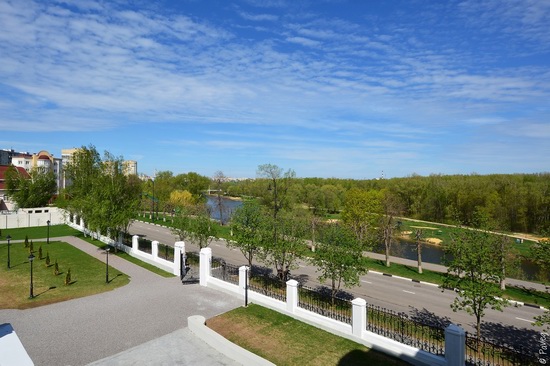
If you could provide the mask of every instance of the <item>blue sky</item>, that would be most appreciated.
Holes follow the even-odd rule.
[[[359,0],[133,1],[129,2],[80,0],[48,1],[0,0],[0,148],[34,152],[44,149],[60,157],[61,149],[93,144],[99,149],[137,161],[139,171],[150,175],[156,170],[170,170],[176,174],[193,171],[209,177],[219,170],[232,177],[255,177],[258,165],[268,163],[295,170],[298,177],[376,178],[384,172],[386,177],[438,174],[532,173],[550,171],[550,0],[373,1]]]

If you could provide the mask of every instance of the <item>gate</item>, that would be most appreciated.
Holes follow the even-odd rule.
[[[187,253],[180,253],[180,278],[183,284],[187,284],[198,283],[199,281],[200,266],[199,265],[199,256],[197,253],[189,252]]]

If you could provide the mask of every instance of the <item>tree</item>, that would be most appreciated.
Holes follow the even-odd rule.
[[[546,280],[548,279],[548,272],[550,268],[550,238],[544,238],[539,240],[537,244],[531,246],[531,257],[540,267],[543,275]],[[535,325],[542,326],[547,325],[547,331],[550,327],[550,310],[546,310],[543,314],[535,317]],[[544,235],[548,235],[548,233],[543,232]]]
[[[88,228],[99,233],[108,234],[115,238],[120,231],[126,231],[132,220],[139,206],[142,189],[140,180],[135,175],[125,176],[124,171],[123,157],[115,157],[106,151],[102,160],[94,146],[78,148],[65,170],[66,178],[70,183],[65,192],[68,198],[66,202],[67,208],[70,212],[83,218]]]
[[[46,206],[48,202],[57,191],[57,186],[54,172],[50,171],[44,172],[39,169],[32,169],[30,174],[20,172],[19,170],[10,165],[6,172],[6,186],[8,195],[16,202],[19,207],[26,208],[41,207]]]
[[[216,193],[215,208],[219,214],[219,219],[222,226],[225,224],[224,216],[226,209],[224,202],[223,195],[223,185],[227,179],[222,171],[216,171],[212,179]]]
[[[260,205],[253,201],[246,201],[237,209],[232,216],[231,223],[234,235],[232,241],[228,241],[228,246],[232,248],[236,248],[240,250],[248,262],[249,267],[253,269],[252,264],[254,258],[261,253],[263,247],[262,242],[266,233],[266,226],[265,214]]]
[[[172,233],[178,237],[180,241],[184,241],[191,238],[192,224],[192,219],[191,217],[193,209],[191,206],[183,206],[178,209],[173,219],[172,227],[171,229]]]
[[[396,231],[400,230],[399,223],[395,223],[395,216],[401,213],[401,204],[398,197],[388,190],[384,190],[381,192],[382,196],[382,204],[384,215],[381,217],[379,230],[381,234],[385,249],[385,258],[386,266],[390,268],[390,258],[391,248]]]
[[[499,286],[502,274],[501,263],[498,254],[500,245],[499,238],[486,230],[478,229],[474,230],[458,230],[452,233],[451,240],[445,251],[453,258],[447,264],[448,270],[444,286],[457,289],[457,296],[451,306],[454,311],[462,310],[476,317],[476,332],[479,340],[481,322],[487,308],[503,311],[501,310],[507,304],[498,297],[503,293]]]
[[[175,190],[170,193],[170,197],[168,201],[170,205],[178,209],[196,204],[196,200],[190,192],[185,190]]]
[[[257,175],[262,178],[266,178],[268,181],[268,186],[267,190],[272,194],[263,195],[264,203],[271,208],[273,216],[276,220],[278,214],[281,209],[290,207],[289,200],[287,193],[290,187],[292,179],[295,178],[295,172],[289,169],[287,172],[283,172],[283,169],[274,164],[266,164],[258,166]]]
[[[422,243],[421,239],[423,233],[421,229],[417,229],[416,231],[415,229],[415,236],[417,253],[418,273],[422,274]]]
[[[281,281],[287,281],[290,270],[296,268],[298,259],[302,258],[307,250],[304,238],[308,234],[309,224],[304,218],[304,215],[299,211],[293,211],[285,210],[280,212],[276,218],[269,216],[265,217],[268,224],[268,234],[263,236],[262,245],[265,251],[265,262],[274,266],[277,272],[277,275]],[[276,233],[275,239],[272,233]]]
[[[366,247],[371,243],[376,228],[379,224],[382,212],[382,197],[379,191],[373,190],[369,191],[353,188],[346,193],[342,215],[342,219],[345,224],[350,227],[354,233],[358,243]]]
[[[190,239],[198,246],[200,250],[207,247],[215,237],[217,233],[216,227],[212,224],[209,210],[205,207],[200,207],[196,212],[196,216],[191,222],[191,228]]]
[[[329,280],[331,284],[331,289],[332,305],[334,305],[334,299],[342,284],[347,287],[355,286],[359,284],[360,275],[366,273],[367,269],[364,263],[361,246],[358,243],[353,233],[349,228],[338,223],[324,223],[318,229],[318,243],[315,256],[313,257],[312,261],[320,273],[319,280],[322,282]]]

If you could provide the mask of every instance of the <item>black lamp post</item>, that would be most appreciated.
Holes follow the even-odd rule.
[[[6,236],[8,249],[7,266],[9,270],[11,268],[10,263],[10,243],[11,237],[9,234]]]
[[[49,244],[49,240],[50,224],[51,224],[50,220],[47,220],[47,244]]]
[[[152,196],[153,194],[152,201],[152,218],[154,222],[155,220],[155,192],[154,188],[155,184],[154,180],[155,180],[153,176],[152,183]]]
[[[33,254],[34,253],[31,253],[28,258],[30,263],[30,293],[29,298],[31,299],[34,297],[33,292],[33,261],[35,257]]]
[[[107,247],[106,250],[106,283],[109,283],[109,279],[108,268],[109,267],[108,262],[110,247]]]

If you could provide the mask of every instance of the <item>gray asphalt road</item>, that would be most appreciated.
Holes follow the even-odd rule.
[[[131,282],[126,286],[101,294],[25,310],[0,310],[0,323],[11,323],[30,356],[36,365],[84,365],[119,353],[142,344],[181,330],[187,326],[187,317],[193,315],[201,315],[208,318],[242,305],[240,300],[197,285],[182,285],[178,277],[164,278],[116,256],[110,256],[108,264],[131,276]],[[103,260],[104,253],[96,247],[73,237],[61,238],[91,255]],[[133,359],[131,353],[125,364],[143,365],[139,358]],[[148,364],[173,364],[169,361],[165,362],[161,353],[156,356],[158,361]],[[210,364],[231,364],[224,361]],[[78,278],[78,272],[75,268],[74,278]],[[174,333],[178,337],[182,338],[182,333]]]
[[[394,311],[407,313],[412,317],[419,320],[439,322],[451,322],[462,325],[469,332],[474,332],[475,318],[463,312],[453,312],[450,306],[456,294],[450,290],[443,291],[436,287],[395,278],[369,272],[361,278],[361,286],[345,290],[357,297],[364,298],[368,303],[387,308]],[[532,325],[533,317],[542,314],[542,310],[530,307],[506,307],[503,312],[488,309],[484,318],[483,333],[501,341],[515,342],[518,338],[530,341],[539,337],[539,333],[542,329]],[[131,228],[132,233],[145,235],[150,239],[155,239],[165,243],[173,244],[176,238],[167,228],[135,221]],[[222,257],[228,262],[234,264],[247,264],[239,250],[228,249],[224,240],[212,242],[210,246],[214,256]],[[307,282],[308,286],[320,285],[315,268],[301,261],[299,269],[292,271],[293,277],[297,277]],[[187,250],[199,250],[194,245],[186,243]]]

